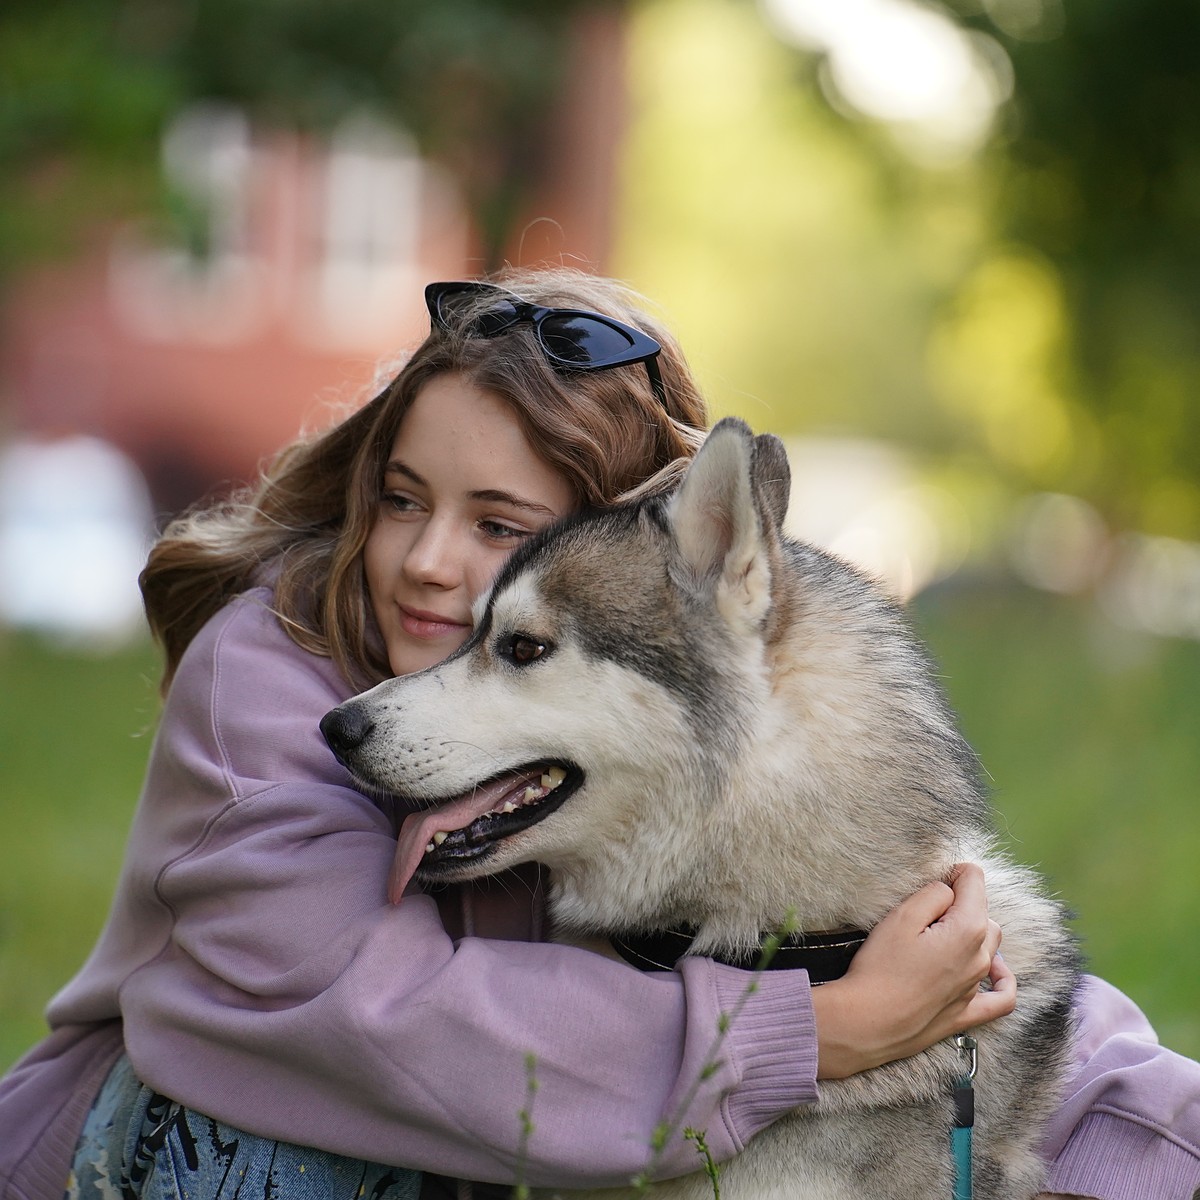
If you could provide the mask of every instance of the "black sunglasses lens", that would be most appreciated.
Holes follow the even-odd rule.
[[[500,332],[514,323],[518,317],[516,303],[497,290],[467,286],[462,288],[446,289],[438,294],[436,304],[436,314],[438,322],[447,327],[458,326],[473,313],[476,314],[465,332],[475,336],[490,337]],[[481,297],[487,297],[489,302],[483,313],[479,312]]]
[[[621,360],[627,356],[633,343],[629,337],[619,329],[589,317],[577,315],[549,315],[540,322],[539,332],[546,350],[556,359],[564,363],[595,367]]]
[[[475,294],[472,290],[465,288],[448,288],[443,286],[439,291],[427,293],[427,299],[432,295],[431,309],[438,322],[444,324],[456,323],[462,313],[470,304]]]
[[[498,300],[495,304],[479,315],[471,323],[468,330],[474,335],[486,338],[496,335],[514,324],[518,319],[518,309],[512,301]]]

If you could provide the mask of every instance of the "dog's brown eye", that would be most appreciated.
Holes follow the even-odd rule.
[[[534,661],[543,655],[547,649],[545,644],[522,634],[517,634],[510,639],[506,648],[508,657],[515,663],[522,665]]]

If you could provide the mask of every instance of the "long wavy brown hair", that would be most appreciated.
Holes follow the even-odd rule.
[[[663,346],[658,361],[666,393],[666,406],[654,395],[644,364],[567,375],[554,370],[539,347],[532,324],[523,321],[495,338],[468,337],[460,328],[434,329],[382,391],[355,413],[320,435],[295,441],[276,456],[252,485],[225,501],[189,511],[169,524],[151,551],[139,580],[150,628],[165,650],[163,688],[168,687],[186,648],[203,624],[232,597],[264,580],[273,583],[275,610],[294,642],[313,653],[332,658],[351,685],[364,688],[391,674],[374,629],[362,566],[362,549],[378,514],[384,467],[400,423],[421,388],[434,377],[452,371],[504,399],[512,408],[533,450],[568,480],[582,506],[604,506],[672,485],[702,442],[708,419],[704,402],[675,339],[645,312],[639,298],[615,281],[565,268],[501,272],[489,280],[536,304],[597,311],[647,332]]]

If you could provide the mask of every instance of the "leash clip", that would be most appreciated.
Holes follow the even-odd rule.
[[[967,1034],[954,1035],[953,1041],[955,1045],[968,1060],[968,1068],[966,1078],[968,1082],[973,1082],[977,1074],[978,1068],[977,1042],[975,1038]]]
[[[958,1079],[953,1090],[954,1123],[951,1132],[951,1146],[955,1170],[953,1200],[973,1200],[972,1136],[975,1116],[973,1081],[977,1074],[978,1066],[977,1040],[966,1033],[953,1036],[954,1044],[967,1063],[966,1073]]]

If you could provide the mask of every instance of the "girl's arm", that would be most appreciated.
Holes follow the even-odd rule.
[[[538,1087],[523,1176],[528,1183],[563,1187],[621,1184],[643,1168],[663,1114],[676,1114],[676,1133],[658,1162],[663,1174],[695,1170],[695,1150],[678,1135],[685,1126],[702,1129],[716,1159],[729,1158],[782,1113],[815,1099],[817,1041],[810,1000],[835,986],[810,989],[804,972],[766,972],[724,1038],[717,1038],[721,1014],[733,1011],[746,994],[749,975],[702,959],[687,960],[678,973],[647,974],[575,947],[448,937],[432,899],[414,895],[391,907],[383,899],[394,843],[391,826],[371,803],[347,788],[277,785],[227,806],[189,853],[160,872],[156,891],[175,917],[167,946],[127,980],[120,993],[128,1052],[142,1080],[172,1098],[251,1132],[360,1157],[497,1182],[513,1181],[531,1069]],[[976,979],[975,948],[954,972],[941,955],[911,956],[909,1022],[891,1016],[886,1039],[935,1040],[944,1010],[961,1011],[963,992]],[[867,956],[855,986],[874,994],[874,953],[887,965],[912,937],[959,939],[958,924],[978,926],[970,887],[942,914],[943,931],[914,932],[944,902],[923,892],[901,907],[860,953]]]
[[[584,950],[447,935],[432,899],[416,896],[388,906],[384,889],[395,846],[393,825],[377,805],[358,794],[319,737],[316,722],[346,694],[328,663],[295,648],[270,614],[268,593],[254,593],[228,605],[189,646],[167,702],[111,923],[90,965],[53,1006],[55,1022],[96,1019],[118,995],[130,1058],[144,1081],[164,1094],[249,1131],[364,1158],[508,1183],[515,1174],[530,1055],[538,1087],[524,1178],[561,1187],[622,1183],[643,1166],[664,1113],[704,1132],[714,1156],[726,1159],[783,1112],[815,1099],[817,1048],[810,991],[804,972],[767,972],[720,1043],[717,1026],[744,996],[747,974],[698,958],[675,973],[645,975]],[[927,954],[909,975],[927,1007],[915,1029],[927,1028],[946,1004],[944,966]],[[664,1173],[694,1170],[695,1149],[676,1136],[661,1156]],[[975,946],[948,993],[953,1004],[976,975]],[[872,945],[889,943],[883,929],[860,953],[869,965]],[[908,923],[894,922],[901,940],[912,937]]]
[[[399,907],[387,904],[384,891],[395,844],[391,825],[373,804],[348,789],[287,783],[239,798],[207,825],[197,846],[159,872],[154,890],[173,918],[165,945],[124,981],[119,992],[127,1049],[138,1075],[155,1090],[249,1132],[371,1160],[509,1183],[517,1173],[530,1058],[537,1085],[534,1135],[526,1148],[525,1181],[571,1186],[623,1183],[645,1165],[661,1114],[680,1109],[680,1122],[705,1129],[716,1153],[728,1158],[782,1111],[814,1098],[815,1042],[806,986],[766,979],[720,1047],[718,1069],[705,1078],[721,1012],[732,1010],[745,986],[745,974],[697,958],[676,974],[648,975],[575,947],[448,937],[432,899],[411,895]],[[665,1171],[694,1170],[694,1151],[678,1137],[662,1158]]]
[[[87,968],[53,1006],[56,1023],[103,1019],[118,996],[130,1055],[143,1080],[168,1095],[250,1131],[365,1158],[509,1183],[515,1175],[531,1053],[538,1088],[524,1179],[572,1187],[622,1182],[642,1167],[663,1113],[704,1131],[714,1155],[726,1159],[783,1112],[815,1098],[818,1049],[810,990],[804,972],[768,972],[717,1049],[718,1068],[708,1071],[719,1022],[745,992],[746,974],[697,959],[677,973],[650,975],[573,948],[448,937],[432,901],[418,896],[389,907],[384,889],[395,846],[393,827],[377,806],[356,793],[316,733],[319,717],[346,695],[329,666],[289,643],[260,595],[232,603],[193,643],[172,689],[110,927]],[[891,977],[890,955],[902,955],[911,986],[908,1017],[847,1004],[865,1037],[884,1029],[868,1059],[927,1044],[965,1021],[990,935],[981,893],[968,872],[950,895],[934,887],[900,906],[869,940],[844,985],[825,984],[814,996],[878,992],[871,977]],[[694,1149],[677,1136],[663,1153],[663,1173],[694,1170]],[[838,1017],[827,1012],[821,1050],[824,1058]],[[1001,967],[995,974],[1001,995],[1008,985]]]
[[[395,847],[395,827],[379,806],[356,792],[318,735],[317,721],[347,694],[328,663],[294,647],[270,612],[267,592],[231,602],[194,640],[181,663],[163,717],[109,925],[86,968],[51,1006],[56,1026],[123,1015],[126,1045],[137,1073],[152,1088],[247,1131],[372,1160],[511,1183],[517,1168],[531,1054],[538,1088],[524,1179],[567,1186],[623,1183],[643,1166],[664,1112],[705,1131],[714,1153],[728,1158],[781,1113],[815,1098],[816,1043],[806,977],[765,978],[717,1049],[717,1068],[708,1069],[722,1014],[735,1008],[747,985],[746,974],[698,958],[675,973],[646,975],[582,949],[447,935],[433,900],[416,895],[393,907],[386,902],[386,882]],[[696,1151],[679,1136],[663,1152],[663,1171],[693,1171]]]
[[[1200,1186],[1200,1065],[1161,1046],[1149,1022],[1133,1002],[1105,981],[1085,976],[1076,1004],[1079,1028],[1076,1050],[1076,1074],[1048,1134],[1044,1153],[1051,1163],[1048,1185],[1055,1194],[1104,1200],[1146,1200],[1150,1197],[1191,1197]]]

